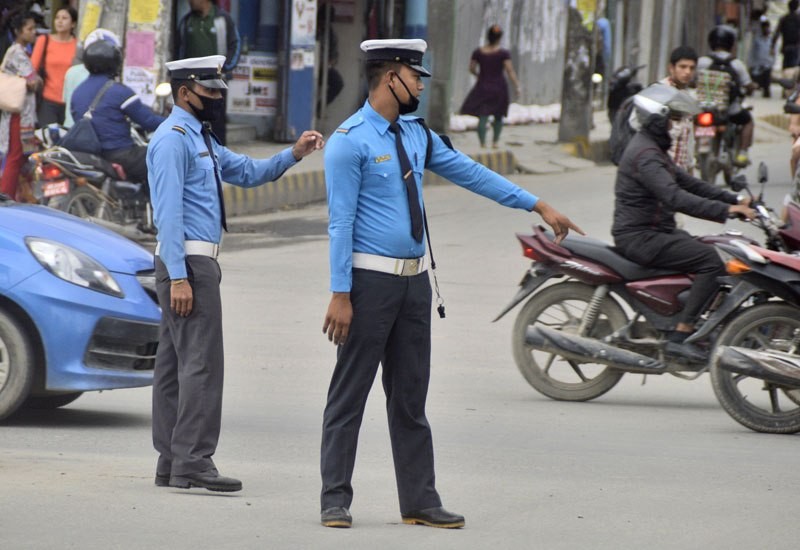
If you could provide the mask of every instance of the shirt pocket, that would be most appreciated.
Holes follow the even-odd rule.
[[[203,185],[204,189],[216,189],[216,181],[214,171],[214,164],[207,151],[202,151],[195,160],[195,167],[198,171],[199,174],[202,174],[203,180]]]
[[[381,163],[371,163],[367,168],[367,174],[365,180],[365,186],[374,196],[388,198],[393,197],[397,197],[404,188],[404,183],[401,176],[399,167],[396,162],[388,161]]]

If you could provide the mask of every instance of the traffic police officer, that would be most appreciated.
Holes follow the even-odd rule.
[[[448,146],[436,133],[428,133],[418,117],[404,116],[416,109],[423,86],[421,78],[431,75],[421,64],[426,45],[424,40],[367,40],[360,45],[366,53],[366,74],[369,84],[369,97],[360,110],[342,123],[329,140],[324,159],[329,212],[330,259],[332,296],[322,330],[338,348],[323,419],[321,458],[321,524],[331,527],[351,527],[349,508],[353,494],[351,483],[359,430],[366,401],[380,362],[382,373],[402,519],[406,523],[451,528],[463,527],[465,518],[444,509],[435,487],[431,431],[424,412],[430,371],[430,326],[431,290],[425,257],[422,176],[431,139],[427,168],[459,185],[509,207],[537,211],[554,230],[559,242],[576,225],[543,201]]]
[[[221,110],[222,90],[227,87],[220,73],[226,57],[215,55],[168,62],[175,106],[166,121],[158,128],[148,146],[147,163],[158,242],[155,261],[158,297],[162,315],[153,389],[153,442],[158,454],[155,485],[185,488],[202,487],[215,491],[238,491],[243,486],[239,480],[219,475],[212,459],[220,432],[223,375],[223,349],[220,289],[221,272],[217,260],[223,229],[226,225],[221,179],[241,187],[253,187],[276,179],[305,156],[324,146],[321,133],[305,131],[295,144],[269,159],[257,160],[234,153],[217,142],[207,123]]]

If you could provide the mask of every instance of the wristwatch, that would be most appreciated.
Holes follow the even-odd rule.
[[[171,280],[171,285],[178,285],[186,282],[188,280],[185,278],[180,278],[182,279],[177,279]]]

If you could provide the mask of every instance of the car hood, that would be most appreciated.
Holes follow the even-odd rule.
[[[13,203],[0,206],[0,227],[7,235],[18,234],[22,240],[26,237],[37,237],[61,243],[76,249],[92,257],[112,272],[131,274],[145,270],[152,270],[154,266],[154,259],[151,253],[134,242],[111,231],[69,214],[44,206]]]

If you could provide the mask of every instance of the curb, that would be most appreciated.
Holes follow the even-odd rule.
[[[235,216],[265,213],[286,208],[293,208],[326,200],[324,170],[292,171],[275,181],[253,188],[243,188],[227,184],[223,190],[226,212],[227,216]],[[518,164],[513,153],[506,149],[469,155],[472,159],[498,173],[504,175],[516,172]],[[444,178],[426,170],[424,181],[426,185],[439,185],[448,181]]]

